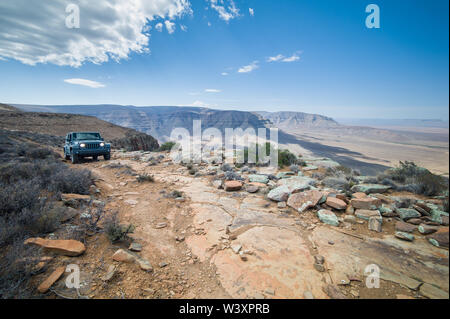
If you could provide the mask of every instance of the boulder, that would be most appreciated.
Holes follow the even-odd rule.
[[[229,192],[234,191],[238,191],[242,189],[243,184],[241,182],[237,181],[226,181],[225,184],[225,188],[224,186],[225,191]]]
[[[354,192],[361,192],[366,194],[375,193],[384,193],[388,191],[388,190],[392,188],[389,186],[377,184],[360,184],[352,187],[351,190]]]
[[[259,183],[266,184],[270,181],[269,180],[268,176],[264,175],[249,175],[249,180],[250,182],[254,182]]]
[[[406,220],[414,218],[418,218],[421,217],[421,214],[415,210],[414,209],[404,208],[397,208],[396,211],[399,216],[401,219],[406,221]]]
[[[317,212],[317,214],[319,219],[324,223],[334,226],[338,226],[339,224],[338,218],[336,216],[333,212],[328,210],[323,209]]]
[[[274,201],[278,202],[287,201],[288,197],[289,197],[290,191],[288,187],[286,186],[281,186],[271,190],[268,194],[268,198]]]
[[[60,266],[45,280],[38,286],[37,290],[41,293],[46,293],[51,287],[64,273],[66,268],[64,266]]]
[[[377,219],[382,220],[382,217],[379,211],[377,210],[365,210],[359,209],[355,211],[355,216],[361,219],[368,221],[372,217],[379,218]]]
[[[40,238],[30,238],[23,242],[27,245],[36,245],[41,247],[49,251],[62,255],[73,257],[81,255],[85,252],[86,248],[84,244],[78,241],[74,240],[51,240]]]
[[[308,189],[312,186],[314,186],[317,182],[316,180],[308,177],[298,176],[294,176],[296,177],[292,177],[285,179],[280,180],[279,183],[280,186],[287,186],[289,190],[290,193],[294,193],[303,191]]]
[[[381,205],[381,201],[379,199],[370,197],[367,197],[363,198],[356,198],[351,200],[351,205],[356,209],[376,210]]]
[[[338,210],[344,210],[347,208],[347,204],[342,200],[335,197],[328,197],[326,201],[326,205]]]
[[[315,190],[310,190],[312,191],[307,191],[299,193],[292,194],[289,198],[286,204],[301,213],[308,209],[313,207],[317,205],[321,199],[323,195],[323,193],[319,191]]]

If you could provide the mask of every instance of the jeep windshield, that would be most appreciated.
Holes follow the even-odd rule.
[[[74,140],[100,140],[101,138],[100,134],[98,133],[73,133],[73,136]]]

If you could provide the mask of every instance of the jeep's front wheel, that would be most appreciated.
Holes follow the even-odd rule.
[[[106,154],[104,156],[105,161],[109,161],[111,157],[110,153]]]
[[[71,157],[72,164],[77,164],[79,160],[78,155],[74,154],[72,154]]]

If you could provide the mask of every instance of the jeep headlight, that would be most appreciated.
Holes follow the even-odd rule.
[[[105,145],[105,143],[100,143],[100,147],[104,147]]]
[[[85,148],[86,146],[86,144],[82,143],[80,145],[81,148]]]

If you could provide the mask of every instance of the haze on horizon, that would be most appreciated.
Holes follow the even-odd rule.
[[[25,0],[0,2],[0,102],[15,104],[67,105],[76,104],[114,104],[144,106],[159,105],[179,105],[250,111],[295,111],[319,114],[335,118],[418,119],[448,119],[449,37],[448,1],[324,1],[201,0],[197,1],[177,0],[135,1],[134,5],[122,0],[80,1],[80,29],[67,29],[65,23],[68,0],[42,1],[31,4]],[[370,2],[380,6],[381,29],[367,29],[365,8]]]

